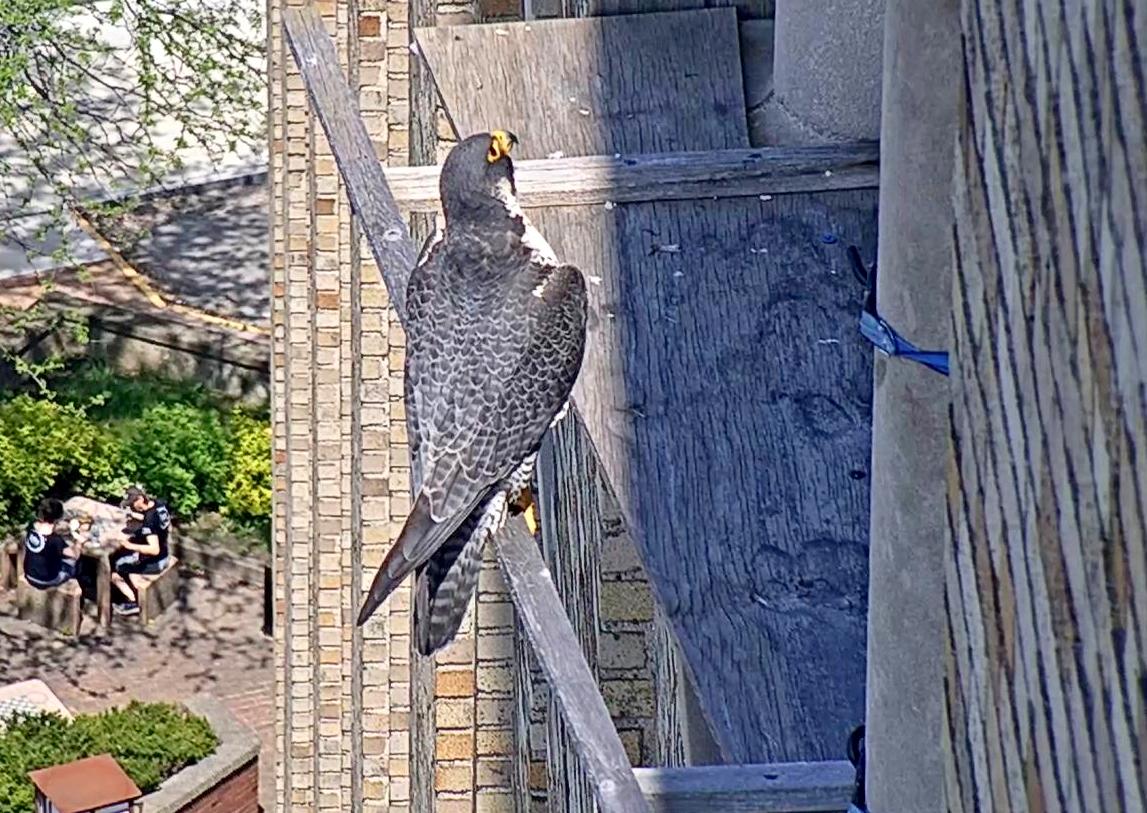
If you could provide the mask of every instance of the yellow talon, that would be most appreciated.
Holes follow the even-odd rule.
[[[524,513],[524,519],[531,534],[536,536],[539,531],[539,523],[537,515],[536,505],[531,501]]]
[[[528,528],[531,534],[537,536],[539,527],[539,519],[533,494],[531,488],[524,488],[513,502],[513,513],[522,513]]]

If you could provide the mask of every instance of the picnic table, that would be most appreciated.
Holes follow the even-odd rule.
[[[129,513],[124,509],[81,496],[75,496],[64,502],[65,511],[70,518],[79,518],[81,522],[81,533],[85,533],[84,526],[88,525],[81,548],[83,557],[94,560],[96,567],[96,590],[99,625],[106,627],[111,624],[112,610],[111,558],[122,546],[122,542],[128,538],[125,528],[130,522]]]

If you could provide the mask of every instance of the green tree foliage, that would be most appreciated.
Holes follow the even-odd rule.
[[[9,721],[0,734],[0,813],[33,813],[34,789],[26,774],[30,771],[61,764],[104,753],[110,753],[144,793],[155,790],[163,780],[213,753],[219,740],[206,720],[172,704],[131,702],[128,706],[94,715],[78,715],[71,722],[55,714],[20,715]]]
[[[215,157],[234,150],[242,143],[257,143],[264,137],[264,120],[257,113],[263,92],[261,21],[264,5],[246,0],[106,0],[94,3],[77,0],[6,0],[0,6],[0,128],[19,150],[19,157],[0,156],[0,174],[8,180],[5,211],[21,214],[21,207],[35,206],[34,192],[47,185],[64,207],[82,205],[97,189],[152,186],[180,166],[180,155],[193,146]]]
[[[265,89],[262,26],[265,3],[241,0],[1,0],[0,5],[0,241],[21,246],[31,256],[51,256],[59,267],[72,259],[70,214],[81,211],[94,218],[112,216],[130,203],[129,193],[155,186],[181,167],[184,157],[191,153],[213,160],[242,147],[262,144],[266,124],[261,112]],[[36,362],[20,357],[14,348],[25,333],[66,329],[82,342],[83,325],[68,311],[37,305],[27,310],[0,307],[0,356],[25,377],[43,386],[43,376],[62,365],[58,353]]]
[[[268,531],[272,508],[272,432],[268,422],[258,420],[240,411],[236,411],[231,414],[229,425],[231,439],[229,451],[229,478],[225,490],[225,511],[228,516],[242,523],[254,526],[264,534]]]
[[[66,483],[79,490],[102,495],[121,491],[129,481],[131,473],[123,466],[123,450],[118,437],[90,421],[81,408],[22,395],[0,404],[0,502],[9,517],[19,523],[19,518],[29,519],[37,502],[46,494]]]
[[[190,405],[175,404],[153,406],[126,427],[123,437],[127,465],[149,492],[164,496],[177,515],[189,516],[201,505],[219,505],[224,502],[229,474],[228,439],[225,427],[217,411],[201,409]]]

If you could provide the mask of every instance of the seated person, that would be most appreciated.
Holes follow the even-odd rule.
[[[37,518],[28,527],[25,538],[24,574],[27,581],[33,586],[42,589],[58,586],[75,577],[77,560],[80,556],[79,543],[74,539],[70,525],[64,518],[64,507],[59,499],[43,499],[38,507]]]
[[[123,544],[123,550],[114,557],[112,563],[113,570],[112,582],[125,601],[115,604],[114,611],[121,615],[134,615],[140,612],[137,593],[131,582],[131,574],[143,574],[152,575],[162,572],[168,563],[168,545],[171,523],[170,512],[164,502],[153,499],[137,486],[128,489],[123,504],[140,523]]]

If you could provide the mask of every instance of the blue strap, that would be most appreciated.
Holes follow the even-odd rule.
[[[848,255],[855,275],[866,287],[866,299],[860,318],[860,333],[878,349],[889,356],[901,357],[918,363],[946,376],[949,375],[949,353],[945,351],[934,351],[922,350],[906,339],[880,316],[876,306],[876,268],[874,264],[870,271],[862,261],[858,247],[854,245],[848,248]]]

